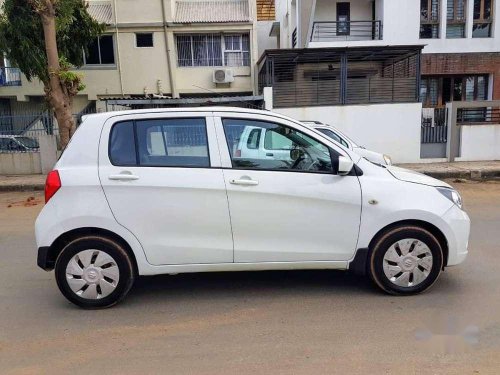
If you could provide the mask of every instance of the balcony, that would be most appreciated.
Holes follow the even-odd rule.
[[[7,67],[3,67],[1,68],[0,69],[0,87],[5,86],[21,86],[21,73],[20,69],[16,68]]]
[[[382,40],[382,21],[317,21],[313,23],[313,24],[310,42],[326,42],[349,41],[359,41]]]
[[[273,87],[273,108],[285,108],[319,106],[383,104],[394,103],[417,103],[419,99],[420,57],[422,46],[366,46],[362,47],[345,47],[267,50],[258,62],[259,70],[259,91],[263,92],[263,87]]]

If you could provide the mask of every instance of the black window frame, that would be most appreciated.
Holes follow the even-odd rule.
[[[441,27],[440,23],[441,19],[441,0],[420,0],[420,24],[419,39],[440,39],[441,33]],[[436,28],[436,34],[434,37],[433,32],[434,34],[433,28]],[[426,2],[425,11],[422,6]],[[436,8],[434,13],[433,4]],[[426,33],[430,30],[430,34]]]
[[[447,0],[447,9],[446,7],[447,16],[446,39],[459,39],[466,38],[467,31],[468,1],[466,0]],[[461,34],[452,34],[448,31],[455,27],[460,27]],[[460,14],[459,9],[460,9],[459,4],[462,3],[462,8],[463,14]],[[450,10],[452,14],[450,16]]]
[[[234,165],[233,160],[233,154],[229,151],[233,148],[229,143],[229,138],[226,131],[226,126],[224,123],[225,120],[232,120],[251,121],[267,123],[271,125],[281,126],[303,133],[303,131],[281,123],[268,120],[264,120],[253,118],[235,117],[229,116],[231,117],[220,117],[226,143],[231,163],[231,167],[225,169],[254,171],[275,172],[300,173],[310,174],[333,175],[338,175],[339,157],[343,155],[331,147],[326,145],[322,142],[314,137],[308,135],[304,133],[307,136],[315,140],[329,150],[332,170],[327,172],[321,171],[294,170],[290,169],[270,169],[262,168],[240,167]]]
[[[426,94],[421,96],[421,101],[424,108],[440,108],[445,106],[447,102],[457,101],[453,99],[453,87],[460,87],[461,93],[461,97],[460,101],[467,101],[467,89],[466,91],[467,80],[471,78],[474,80],[473,89],[473,100],[488,100],[490,84],[489,79],[489,74],[479,74],[440,75],[423,75],[421,78],[421,89],[425,88]],[[482,78],[484,83],[483,92],[479,92],[479,79]],[[429,94],[435,89],[435,102],[432,101],[432,96]],[[449,93],[450,98],[446,98],[446,94],[445,91]]]
[[[212,161],[210,155],[210,141],[208,135],[208,130],[207,117],[203,116],[201,117],[173,117],[145,118],[122,120],[113,123],[110,129],[108,140],[108,159],[113,166],[120,167],[152,168],[185,168],[210,169],[214,168],[212,165]],[[184,166],[174,165],[176,166],[168,165],[145,165],[141,164],[140,160],[138,138],[137,127],[137,123],[143,121],[160,121],[162,120],[203,120],[206,140],[208,166]],[[122,123],[126,123],[131,121],[133,124],[134,145],[135,157],[135,164],[115,164],[111,155],[111,141],[113,132],[116,126]]]
[[[225,67],[229,68],[246,67],[250,67],[251,63],[251,41],[249,32],[237,32],[229,34],[225,33],[198,33],[175,33],[176,56],[177,64],[178,68],[209,67]],[[240,63],[236,64],[229,64],[227,56],[232,53],[240,53]],[[228,43],[229,38],[237,38],[238,42],[238,49],[234,49],[234,42]],[[207,58],[200,58],[199,54],[201,51]],[[248,43],[248,50],[244,47]]]
[[[154,33],[152,32],[137,32],[139,33],[135,33],[135,47],[138,48],[154,48]],[[140,37],[144,37],[146,36],[148,37],[147,41],[151,41],[150,45],[139,45],[139,39]],[[145,40],[141,41],[144,42],[144,41]],[[149,38],[150,36],[150,40]]]
[[[116,46],[115,42],[115,38],[113,34],[103,34],[96,38],[98,53],[99,62],[97,63],[91,63],[87,62],[88,57],[87,53],[83,52],[83,56],[84,66],[87,67],[111,66],[116,66],[116,52],[115,50]],[[102,62],[101,39],[103,39],[104,38],[110,38],[112,46],[112,50],[113,62],[109,63],[108,62],[104,63]]]
[[[470,0],[474,2],[473,7],[473,11],[472,18],[473,16],[472,38],[492,38],[494,30],[493,25],[495,14],[495,0]],[[487,35],[481,35],[481,33],[475,31],[477,30],[481,31],[485,26],[487,29]],[[490,6],[488,16],[486,13],[486,2],[488,1]],[[477,9],[477,5],[479,5],[479,9]]]

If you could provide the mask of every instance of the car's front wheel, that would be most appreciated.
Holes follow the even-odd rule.
[[[389,230],[377,239],[370,250],[369,265],[370,276],[377,286],[387,293],[399,295],[408,295],[420,293],[432,286],[439,276],[443,265],[443,252],[440,244],[434,235],[425,229],[417,226],[401,226]]]
[[[71,302],[83,308],[103,308],[112,306],[124,298],[132,286],[134,279],[134,270],[130,257],[121,245],[107,238],[96,236],[87,236],[75,240],[66,245],[58,257],[55,266],[55,275],[58,286],[63,295]]]

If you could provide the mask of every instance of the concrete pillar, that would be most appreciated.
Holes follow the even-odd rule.
[[[446,156],[449,162],[454,162],[456,157],[461,157],[461,152],[460,150],[461,146],[460,142],[461,134],[461,130],[460,126],[457,126],[457,116],[458,104],[463,102],[449,102],[446,105],[447,134],[448,132],[447,141],[447,145]]]
[[[264,109],[267,110],[271,111],[273,108],[273,88],[271,87],[265,87],[263,88],[264,104]]]
[[[474,6],[474,2],[473,0],[469,0],[466,4],[467,7],[466,12],[466,38],[470,39],[472,38],[473,24]]]
[[[56,137],[53,135],[41,135],[38,139],[39,143],[41,170],[41,174],[46,174],[52,170],[57,161],[57,148]]]

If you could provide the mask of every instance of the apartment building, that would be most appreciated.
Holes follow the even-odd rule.
[[[256,2],[248,0],[125,0],[98,1],[90,0],[88,11],[97,20],[107,25],[106,32],[94,42],[85,58],[85,64],[79,71],[84,77],[86,89],[75,98],[75,113],[94,103],[103,110],[119,105],[131,107],[142,105],[179,105],[196,104],[212,98],[212,102],[225,101],[231,102],[231,97],[253,98],[255,89],[254,67],[257,60]],[[0,113],[13,115],[23,113],[31,109],[36,110],[43,101],[43,87],[37,80],[30,82],[4,58],[0,76]],[[14,126],[16,131],[28,125],[21,121]]]
[[[357,0],[345,1],[323,0],[284,0],[278,2],[276,8],[276,23],[270,33],[276,37],[280,51],[270,52],[260,60],[261,76],[272,75],[264,85],[272,85],[274,106],[282,107],[281,112],[292,114],[301,106],[331,106],[324,117],[313,119],[336,122],[367,146],[394,154],[401,161],[443,158],[446,154],[446,121],[444,107],[448,102],[500,99],[500,24],[495,17],[500,14],[500,0]],[[408,111],[412,108],[410,116],[396,115],[398,104],[401,110]],[[293,86],[298,90],[297,100],[290,104]],[[280,89],[288,73],[289,90]],[[383,116],[380,104],[387,107]],[[361,117],[360,112],[365,112],[371,116]],[[350,113],[351,105],[356,105],[356,110]],[[287,64],[285,54],[292,57]],[[314,113],[323,112],[315,108]],[[383,137],[389,141],[379,141]]]

